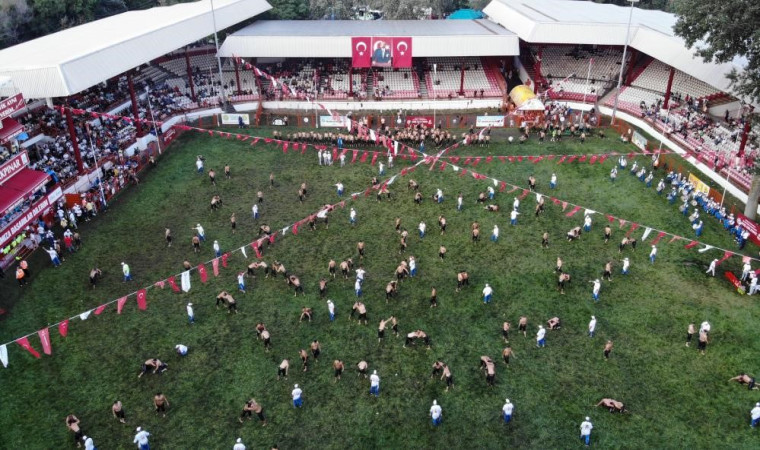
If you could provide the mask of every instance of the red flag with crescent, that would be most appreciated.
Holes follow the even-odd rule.
[[[69,321],[68,319],[61,321],[58,326],[58,329],[59,333],[62,337],[66,337],[68,333],[68,329]]]
[[[395,37],[392,42],[394,47],[392,64],[394,68],[408,68],[412,67],[412,37]]]
[[[351,41],[352,45],[352,66],[355,68],[366,68],[371,67],[372,63],[371,58],[371,37],[352,37]]]
[[[198,270],[200,278],[203,283],[206,283],[208,278],[208,274],[204,264],[199,264],[198,266]]]
[[[147,308],[147,304],[146,291],[145,289],[141,289],[137,291],[137,301],[138,309],[142,310],[146,310]]]

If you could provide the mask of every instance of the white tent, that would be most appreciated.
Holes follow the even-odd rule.
[[[211,0],[201,0],[195,2],[128,12],[74,27],[27,42],[0,51],[0,77],[9,75],[18,91],[22,92],[26,98],[46,98],[72,95],[169,52],[213,34],[215,18],[217,30],[221,30],[271,9],[267,0],[213,0],[213,18]],[[0,94],[11,95],[0,90]]]
[[[506,28],[516,33],[521,39],[530,43],[605,45],[621,46],[625,44],[630,8],[608,4],[600,4],[588,1],[556,0],[493,0],[483,9],[486,14]],[[733,69],[740,71],[746,66],[746,59],[738,58],[731,63],[719,64],[708,62],[694,55],[695,50],[688,47],[683,39],[675,35],[673,28],[677,19],[675,15],[660,11],[634,8],[629,39],[630,46],[708,84],[724,92],[731,92],[730,81],[726,76]]]

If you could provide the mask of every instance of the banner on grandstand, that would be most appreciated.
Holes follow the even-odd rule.
[[[22,94],[19,93],[12,97],[10,97],[4,100],[0,101],[0,121],[5,118],[11,116],[15,112],[25,107],[26,106],[25,101]]]
[[[647,149],[648,140],[642,135],[637,131],[634,130],[632,137],[631,142],[635,145],[640,149],[644,151],[648,150]]]
[[[372,66],[372,55],[371,51],[372,42],[370,37],[351,37],[352,47],[352,66],[355,68],[367,68]]]
[[[346,127],[347,125],[346,116],[319,115],[320,123],[320,127]]]
[[[412,37],[352,37],[352,67],[357,68],[380,67],[407,68],[412,67]]]
[[[737,225],[741,226],[744,230],[748,231],[750,235],[749,238],[754,244],[760,245],[760,225],[745,216],[744,214],[738,212],[735,213]]]
[[[703,182],[697,177],[693,174],[689,174],[689,181],[694,185],[696,190],[703,193],[707,195],[709,195],[710,189],[708,185]]]
[[[174,127],[170,128],[170,129],[163,133],[162,138],[165,146],[168,146],[178,135],[178,134]]]
[[[5,227],[0,235],[0,248],[5,246],[21,231],[30,223],[38,217],[46,212],[51,206],[55,205],[55,202],[63,196],[61,187],[58,187],[52,192],[35,203],[28,210],[9,225]]]
[[[501,115],[495,116],[476,116],[476,127],[504,127],[505,116]]]
[[[4,184],[8,180],[24,168],[28,166],[29,160],[27,152],[23,151],[12,158],[0,166],[0,185]]]
[[[433,128],[435,125],[433,116],[406,116],[406,120],[405,122],[407,127],[415,127],[418,125],[428,128]]]
[[[250,118],[249,114],[243,114],[225,113],[221,114],[221,118],[222,124],[227,125],[238,125],[241,117],[245,125],[250,125]]]

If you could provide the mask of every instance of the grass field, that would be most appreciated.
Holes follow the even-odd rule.
[[[549,201],[544,216],[533,218],[534,196],[523,199],[518,226],[510,227],[508,213],[514,196],[496,193],[502,213],[488,213],[474,203],[486,183],[421,166],[411,177],[420,183],[426,202],[416,207],[402,177],[391,188],[396,198],[391,202],[362,197],[331,214],[330,228],[289,234],[264,251],[267,263],[277,259],[301,278],[307,295],[296,299],[282,279],[248,279],[248,294],[236,294],[235,274],[255,259],[249,247],[247,260],[237,251],[219,276],[202,285],[195,273],[189,294],[150,288],[148,311],[138,311],[132,299],[118,317],[113,304],[101,316],[72,320],[67,339],[52,330],[53,356],[36,360],[16,345],[9,346],[10,367],[1,371],[0,448],[73,448],[63,417],[74,412],[99,448],[131,448],[136,425],[151,431],[155,448],[230,448],[239,436],[251,448],[406,448],[572,448],[581,446],[577,427],[587,414],[595,424],[591,445],[606,448],[757,448],[758,436],[748,426],[748,412],[760,396],[726,380],[742,371],[757,371],[756,318],[760,310],[751,297],[738,296],[724,279],[705,277],[706,265],[721,252],[699,253],[663,239],[656,264],[650,266],[644,242],[636,252],[625,250],[632,262],[631,275],[621,276],[617,244],[624,234],[614,223],[611,243],[602,241],[603,216],[596,216],[594,230],[569,244],[564,233],[583,222],[582,213],[570,218]],[[212,259],[214,238],[227,252],[253,241],[260,222],[279,229],[338,199],[332,184],[342,180],[348,192],[364,190],[377,168],[367,164],[319,168],[314,153],[286,155],[273,147],[186,133],[159,161],[158,167],[143,176],[141,184],[118,197],[108,212],[84,227],[82,249],[56,270],[39,252],[31,261],[32,281],[22,291],[6,276],[1,285],[0,306],[6,309],[0,333],[2,343],[180,272],[185,258],[195,264]],[[601,165],[540,163],[482,164],[477,171],[522,186],[530,173],[539,180],[538,190],[546,193],[552,171],[560,177],[556,197],[691,238],[690,224],[665,199],[624,171],[614,185],[608,181],[612,160]],[[328,259],[357,258],[355,247],[358,240],[367,242],[365,298],[371,323],[365,327],[347,319],[354,297],[353,280],[330,281],[327,292],[339,310],[335,323],[329,323],[325,301],[318,297],[317,281],[327,274]],[[571,142],[456,149],[455,154],[567,154],[633,150],[616,141],[591,139],[584,146]],[[399,296],[386,305],[383,289],[401,258],[393,222],[398,215],[410,232],[408,254],[418,258],[419,276],[401,282]],[[398,316],[402,335],[421,327],[432,338],[433,348],[402,348],[403,340],[389,333],[379,345],[375,333],[380,318]],[[708,320],[714,325],[706,357],[684,346],[686,325]],[[205,155],[207,169],[232,165],[233,180],[218,176],[217,189],[193,170],[197,154]],[[270,425],[236,421],[244,402],[253,395],[264,407]],[[364,358],[381,377],[381,397],[369,396],[369,381],[356,377],[355,364]],[[323,344],[322,358],[303,374],[297,352],[315,338]],[[599,277],[607,259],[617,261],[612,283],[604,282],[599,303],[592,302],[590,280]],[[450,364],[456,387],[446,394],[444,382],[430,378],[430,366],[437,358]],[[707,218],[703,241],[732,250],[735,246],[714,220]],[[563,320],[562,330],[548,332],[546,349],[535,348],[535,328],[556,314]],[[554,262],[561,255],[574,280],[563,297],[555,290]],[[512,321],[511,345],[517,355],[508,368],[500,361],[502,321]],[[214,296],[225,288],[237,298],[240,313],[234,316],[214,307]],[[169,372],[136,378],[143,360],[155,356],[169,363]],[[478,366],[481,354],[497,360],[496,387],[487,387]],[[594,406],[604,396],[624,401],[631,413],[617,416]],[[152,396],[160,390],[172,401],[166,419],[153,413]],[[265,352],[253,329],[262,320],[272,332],[273,351]],[[207,241],[198,255],[191,248],[192,227],[199,222],[206,228]],[[434,398],[442,405],[444,422],[438,429],[431,426],[427,412]],[[250,209],[260,188],[266,197],[259,224],[250,219]],[[124,402],[128,426],[112,419],[109,407],[116,398]],[[507,427],[498,417],[506,397],[516,405],[513,422]],[[304,387],[304,408],[295,410],[289,400],[294,382]],[[469,270],[471,286],[455,294],[455,271]],[[276,381],[276,367],[285,356],[293,362],[289,379]],[[341,382],[333,383],[331,360],[342,359],[348,368]],[[95,290],[88,287],[87,272],[96,264],[105,274]],[[119,263],[129,261],[135,282],[122,284]],[[469,226],[476,219],[482,226],[481,243],[470,243]],[[218,191],[226,204],[219,213],[208,210],[209,199]],[[316,309],[314,322],[298,324],[302,305]],[[496,290],[492,304],[483,305],[480,292],[486,282]],[[585,329],[592,313],[598,318],[597,337],[589,339]],[[529,316],[528,338],[516,333],[519,315]],[[189,300],[195,304],[196,324],[188,326],[184,306]],[[447,234],[440,237],[435,223],[441,213],[449,220]],[[309,183],[309,196],[302,205],[296,199],[301,181]],[[164,226],[174,230],[175,245],[166,249],[163,238]],[[429,309],[430,286],[437,286],[440,308]],[[603,359],[602,348],[608,338],[616,343],[609,362]],[[189,355],[180,359],[172,349],[179,342],[191,347]],[[356,208],[360,220],[355,228],[348,224],[348,205]],[[539,238],[544,230],[551,233],[551,249],[541,250]],[[414,230],[422,219],[428,224],[428,235],[421,241]],[[447,199],[440,205],[428,200],[439,186]],[[455,198],[458,191],[465,193],[465,209],[457,213]],[[498,243],[488,241],[494,222],[502,229]],[[720,268],[738,270],[742,261],[733,257]],[[232,235],[228,218],[233,211],[238,217],[237,233]],[[443,243],[449,250],[446,261],[437,260],[437,249]],[[276,174],[276,189],[266,188],[270,171]]]

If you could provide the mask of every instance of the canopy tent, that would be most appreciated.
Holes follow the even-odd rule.
[[[531,88],[525,85],[518,85],[511,90],[509,94],[510,99],[515,103],[518,111],[542,111],[545,109],[544,105],[536,96],[531,89]]]
[[[588,1],[560,0],[493,0],[483,9],[487,15],[508,29],[513,31],[525,42],[541,44],[575,44],[624,46],[626,39],[630,8],[609,4],[600,4]],[[695,50],[688,47],[683,39],[675,35],[673,28],[677,19],[675,15],[661,11],[633,8],[629,41],[630,46],[724,92],[732,92],[728,75],[732,69],[743,70],[747,63],[745,58],[736,58],[732,63],[720,64],[705,61],[694,55]]]
[[[8,210],[24,200],[27,196],[36,191],[45,185],[49,179],[49,175],[43,172],[30,169],[24,168],[0,186],[0,214],[4,214]]]
[[[24,128],[21,124],[11,117],[7,117],[2,120],[2,127],[0,130],[0,144],[4,144],[8,142],[15,137],[19,135],[23,132]]]
[[[219,56],[226,57],[287,58],[352,58],[352,37],[411,37],[413,41],[413,57],[501,56],[519,54],[519,39],[514,33],[489,20],[465,20],[449,21],[427,20],[389,20],[367,21],[341,20],[337,21],[258,21],[228,36],[220,48]]]
[[[0,88],[0,95],[10,95],[20,92],[27,98],[46,98],[72,95],[179,48],[213,34],[215,18],[217,29],[221,30],[271,9],[267,0],[213,0],[213,18],[211,0],[201,0],[193,2],[127,12],[68,29],[8,48],[0,51],[0,78],[9,77],[13,80],[13,92]]]
[[[484,15],[482,11],[471,9],[461,9],[454,12],[447,17],[447,19],[455,19],[462,20],[483,19]]]

